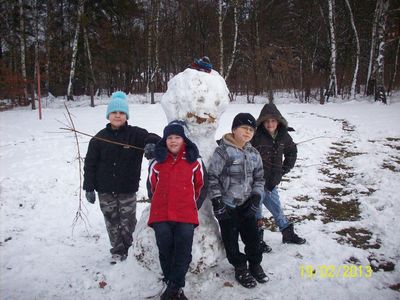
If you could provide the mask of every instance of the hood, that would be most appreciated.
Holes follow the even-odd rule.
[[[273,118],[273,119],[277,119],[280,124],[286,128],[288,127],[288,123],[287,121],[282,115],[278,109],[275,104],[265,104],[261,111],[259,116],[256,122],[257,127],[261,125],[265,120]]]
[[[194,162],[200,157],[198,148],[197,147],[194,143],[187,138],[185,137],[184,139],[185,143],[184,148],[186,160],[190,162],[190,163]],[[156,145],[155,150],[155,159],[159,162],[164,162],[166,159],[168,155],[168,150],[166,144],[166,138],[162,138]]]

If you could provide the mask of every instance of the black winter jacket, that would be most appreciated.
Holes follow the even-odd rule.
[[[102,193],[126,193],[137,192],[139,185],[143,152],[144,150],[113,144],[93,138],[91,138],[85,160],[83,189],[87,191],[91,191],[95,190]],[[145,129],[135,126],[131,126],[127,124],[116,130],[111,129],[111,124],[107,124],[106,128],[96,134],[97,137],[138,147],[143,149],[146,144],[151,143],[156,143],[161,139],[157,134],[149,133]]]
[[[282,116],[274,104],[266,104],[262,110],[258,119],[257,120],[257,129],[251,143],[260,153],[263,161],[265,184],[265,188],[271,191],[274,187],[280,183],[282,176],[290,171],[294,167],[297,157],[297,147],[288,132],[287,121]],[[279,122],[277,130],[278,132],[274,139],[264,127],[263,122],[269,118],[276,118]]]

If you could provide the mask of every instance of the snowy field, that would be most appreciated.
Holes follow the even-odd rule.
[[[399,217],[400,153],[400,100],[387,106],[366,101],[352,101],[341,104],[331,103],[325,105],[289,103],[289,99],[277,99],[278,107],[295,130],[292,136],[299,150],[296,166],[285,178],[280,186],[281,196],[285,212],[296,223],[295,228],[308,242],[303,246],[281,244],[281,234],[269,225],[264,238],[274,251],[263,256],[262,266],[270,278],[269,282],[250,290],[244,288],[235,283],[233,269],[225,259],[218,265],[200,274],[188,273],[185,294],[192,299],[400,299],[400,277],[399,263],[400,253]],[[52,100],[43,112],[43,120],[38,120],[37,110],[19,109],[0,113],[0,299],[142,299],[159,286],[160,274],[146,269],[131,255],[123,262],[116,265],[109,265],[109,243],[102,214],[97,202],[93,205],[84,201],[85,224],[79,220],[73,231],[72,223],[78,208],[79,173],[75,140],[72,134],[58,130],[66,121],[61,100]],[[139,104],[145,100],[131,97],[129,124],[141,126],[160,135],[167,121],[160,104]],[[91,108],[82,102],[70,103],[76,129],[93,135],[105,126],[105,104]],[[257,118],[263,104],[229,104],[223,116],[215,138],[229,131],[233,117],[240,112],[250,112]],[[143,160],[141,185],[137,199],[146,199],[145,181],[147,174],[147,161]],[[89,137],[79,136],[81,151],[85,156]],[[144,209],[149,203],[138,203],[138,220]],[[265,219],[270,220],[270,214],[264,211]]]

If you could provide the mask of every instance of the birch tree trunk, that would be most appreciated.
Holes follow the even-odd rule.
[[[35,37],[34,58],[35,62],[34,73],[34,79],[32,84],[33,88],[32,103],[31,102],[32,110],[36,110],[34,91],[34,87],[36,83],[37,85],[38,71],[39,67],[40,69],[39,60],[39,24],[38,1],[34,0],[34,6],[33,4],[34,14],[34,33]],[[37,93],[39,94],[39,90]]]
[[[25,34],[24,13],[23,5],[23,0],[19,0],[19,4],[20,22],[19,27],[20,25],[20,47],[21,57],[20,55],[21,61],[21,72],[22,78],[24,82],[24,103],[26,103],[28,98],[28,95],[26,83],[27,79],[26,72],[26,63]]]
[[[159,35],[160,29],[159,31],[160,15],[160,0],[156,0],[156,10],[155,31],[155,54],[154,52],[155,58],[155,64],[151,79],[152,85],[152,89],[151,104],[155,104],[154,93],[155,93],[156,85],[156,75],[158,74],[159,70]]]
[[[228,66],[227,70],[224,76],[223,75],[225,82],[229,76],[231,70],[235,60],[237,46],[238,30],[239,25],[238,16],[238,10],[237,5],[238,7],[238,1],[236,0],[233,1],[234,17],[234,22],[235,30],[233,43],[233,47],[229,65]]]
[[[377,0],[372,27],[371,44],[370,57],[368,67],[367,75],[367,79],[365,87],[365,93],[368,97],[374,93],[376,69],[375,60],[376,55],[375,54],[377,50],[377,43],[376,39],[377,35],[377,29],[381,8],[381,0]]]
[[[87,26],[83,27],[84,41],[87,56],[89,65],[90,73],[91,77],[90,80],[90,84],[96,85],[96,81],[93,69],[92,59],[91,54],[89,41],[86,27]]]
[[[386,96],[384,84],[384,61],[385,53],[384,55],[385,45],[385,40],[386,26],[387,14],[389,6],[389,0],[377,0],[381,2],[381,7],[382,7],[377,26],[377,40],[378,50],[376,54],[376,81],[375,92],[374,96],[376,101],[380,101],[386,104]]]
[[[148,55],[147,60],[148,67],[147,65],[148,74],[146,92],[147,90],[147,96],[150,92],[151,104],[155,104],[154,94],[155,86],[154,80],[159,67],[159,29],[160,7],[160,0],[154,0],[156,1],[151,1],[149,9],[150,14],[149,19],[148,31],[147,48]],[[153,59],[153,43],[155,43],[154,47],[154,51],[155,61],[154,66],[152,65]],[[153,15],[153,11],[155,8],[155,18]]]
[[[356,55],[356,61],[351,87],[350,93],[350,97],[356,98],[356,88],[358,73],[359,67],[360,47],[359,39],[357,29],[355,25],[354,18],[349,0],[345,0],[345,2],[347,6],[349,11],[350,19],[356,42],[356,50],[357,48]]]
[[[149,95],[150,91],[151,77],[152,77],[151,73],[152,55],[152,49],[153,29],[152,31],[153,24],[152,3],[151,1],[149,9],[148,25],[147,46],[147,79],[146,90],[146,94]]]
[[[327,102],[330,96],[335,97],[337,96],[337,87],[336,64],[336,58],[337,54],[336,49],[336,42],[334,26],[334,14],[335,0],[328,0],[329,18],[330,40],[330,50],[331,54],[330,59],[330,70],[329,85],[326,97]]]
[[[396,53],[394,66],[394,70],[392,78],[390,82],[388,90],[388,94],[390,93],[394,85],[397,73],[397,67],[399,59],[400,45],[400,39],[399,37],[398,41]]]
[[[254,95],[258,95],[260,93],[259,88],[259,78],[258,80],[259,75],[259,71],[260,53],[261,44],[260,41],[259,25],[258,14],[258,1],[257,0],[253,1],[254,16],[255,22],[255,36],[256,40],[255,45],[255,54],[253,66],[254,74],[254,92],[253,97],[250,103],[254,103]],[[270,83],[272,74],[268,74],[267,77],[267,85],[268,91],[272,88]]]
[[[220,52],[219,56],[220,64],[220,71],[219,71],[221,76],[224,77],[224,51],[223,32],[223,19],[222,4],[223,0],[219,0],[218,3],[218,18],[219,30]]]
[[[45,43],[45,47],[46,51],[45,51],[44,72],[44,91],[48,96],[49,90],[49,81],[50,53],[50,42],[52,38],[52,33],[50,29],[50,26],[52,18],[52,8],[53,10],[52,0],[48,0],[46,6],[46,16]]]
[[[81,18],[83,14],[84,10],[84,0],[80,0],[79,4],[77,22],[74,38],[72,49],[72,55],[70,72],[69,81],[67,92],[67,100],[74,100],[73,97],[73,82],[75,71],[78,46],[78,42],[80,29]]]

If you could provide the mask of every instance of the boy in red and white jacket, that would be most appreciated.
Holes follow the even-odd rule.
[[[157,144],[155,150],[155,158],[149,169],[149,180],[152,196],[150,214],[148,224],[154,229],[158,248],[161,267],[164,275],[164,280],[168,285],[160,299],[186,299],[182,289],[185,285],[185,277],[192,259],[191,255],[194,231],[195,227],[199,225],[198,214],[197,210],[201,205],[199,198],[201,190],[204,184],[204,170],[197,146],[186,137],[183,124],[179,121],[173,121],[164,128],[163,137]]]

